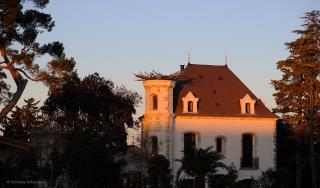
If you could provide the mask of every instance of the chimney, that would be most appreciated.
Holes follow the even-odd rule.
[[[180,65],[180,70],[181,72],[184,71],[185,65]]]

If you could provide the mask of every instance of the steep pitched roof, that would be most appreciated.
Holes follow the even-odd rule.
[[[265,106],[242,82],[227,66],[202,65],[194,64],[188,64],[186,68],[181,73],[180,81],[177,82],[174,91],[174,111],[177,116],[204,116],[227,117],[253,117],[274,118],[278,117],[271,112]],[[191,114],[189,113],[183,113],[183,103],[182,98],[186,96],[190,91],[199,99],[198,106],[198,113]],[[255,107],[255,114],[241,114],[240,100],[248,93],[252,99],[256,100]]]

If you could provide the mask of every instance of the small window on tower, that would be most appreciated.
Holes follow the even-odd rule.
[[[158,99],[156,95],[153,95],[152,99],[153,103],[152,102],[153,106],[152,105],[153,108],[151,109],[156,110],[158,109]]]
[[[250,103],[246,103],[245,105],[245,109],[246,113],[250,113]]]
[[[193,102],[192,101],[188,101],[188,112],[193,112]]]

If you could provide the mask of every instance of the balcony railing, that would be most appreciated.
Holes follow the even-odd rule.
[[[241,157],[241,168],[255,169],[259,169],[259,159],[258,157],[254,158],[248,157]]]

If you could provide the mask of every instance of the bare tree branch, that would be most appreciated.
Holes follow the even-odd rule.
[[[134,74],[134,75],[137,79],[137,81],[154,80],[179,80],[180,76],[180,72],[176,72],[176,73],[168,75],[165,75],[159,72],[152,70],[152,72],[139,72]]]

